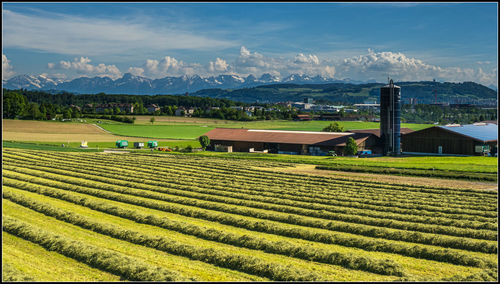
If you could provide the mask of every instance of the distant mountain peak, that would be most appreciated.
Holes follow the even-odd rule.
[[[60,79],[53,79],[46,75],[32,75],[26,74],[14,76],[8,80],[2,80],[2,84],[3,88],[12,89],[20,89],[62,91],[92,94],[98,93],[117,94],[136,94],[143,95],[147,94],[151,95],[156,94],[183,94],[186,92],[194,92],[206,89],[233,89],[250,88],[262,85],[286,84],[329,84],[333,83],[350,84],[377,83],[374,79],[367,82],[355,81],[349,78],[341,79],[327,78],[319,75],[313,76],[305,74],[291,74],[283,78],[267,73],[262,74],[258,77],[252,74],[245,77],[234,74],[221,74],[216,76],[202,77],[196,74],[195,75],[169,76],[163,78],[155,79],[134,75],[130,73],[124,73],[122,77],[115,80],[107,76],[97,77],[81,77],[68,81],[63,81]],[[496,87],[490,86],[488,87],[496,91]]]

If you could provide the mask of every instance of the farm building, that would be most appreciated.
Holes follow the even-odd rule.
[[[308,121],[312,120],[311,116],[308,114],[298,114],[294,120],[304,121]]]
[[[442,154],[480,155],[487,153],[493,154],[497,153],[498,127],[496,124],[488,123],[474,123],[476,124],[462,125],[455,124],[444,126],[436,126],[418,131],[413,132],[402,135],[402,146],[404,152],[437,153]]]
[[[352,137],[356,142],[359,151],[368,149],[372,150],[379,145],[379,139],[374,135],[370,133],[330,132],[287,131],[275,130],[232,129],[230,128],[217,128],[210,131],[205,134],[210,138],[210,149],[229,148],[236,152],[262,152],[290,154],[326,155],[329,151],[333,150],[337,153],[342,153],[348,138]]]
[[[380,129],[361,129],[359,130],[350,130],[350,132],[357,133],[370,133],[375,135],[378,137],[380,137]],[[405,134],[410,133],[415,131],[409,128],[400,128],[400,132],[401,134]]]
[[[158,105],[154,104],[151,104],[147,106],[147,110],[149,113],[153,113],[160,110],[160,107]]]
[[[194,112],[194,108],[187,108],[180,106],[182,107],[177,108],[175,112],[175,116],[180,116],[191,117]]]

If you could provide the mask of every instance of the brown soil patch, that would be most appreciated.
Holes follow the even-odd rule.
[[[20,120],[3,120],[3,133],[29,133],[52,134],[107,134],[103,131],[91,124],[77,123],[51,122],[38,121]]]
[[[80,142],[84,140],[90,142],[112,142],[118,140],[137,140],[141,138],[133,137],[119,136],[107,133],[107,132],[92,124],[78,123],[52,122],[21,120],[3,120],[2,140],[23,141],[50,142]],[[158,141],[172,141],[172,139],[154,139]]]
[[[498,190],[498,184],[485,182],[464,181],[451,179],[446,179],[419,177],[388,175],[365,173],[349,172],[325,170],[321,170],[315,169],[316,165],[299,164],[294,167],[278,168],[264,168],[267,170],[289,173],[307,174],[309,175],[329,177],[333,175],[340,177],[356,179],[365,181],[369,181],[393,183],[398,183],[404,185],[430,186],[467,189],[494,190]]]

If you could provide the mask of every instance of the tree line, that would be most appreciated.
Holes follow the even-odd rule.
[[[55,95],[44,91],[32,91],[23,89],[17,90],[11,90],[3,89],[3,118],[15,119],[13,118],[38,120],[65,119],[88,117],[122,120],[115,115],[141,115],[145,114],[173,116],[180,107],[193,108],[192,117],[198,117],[245,121],[254,120],[293,119],[297,112],[281,106],[273,106],[265,104],[256,104],[258,108],[253,108],[249,111],[245,109],[249,104],[223,99],[174,95],[159,95],[151,96],[129,95],[111,95],[102,93],[91,95],[80,95],[64,92]],[[132,104],[133,112],[119,108],[118,104]],[[96,106],[109,103],[109,106],[98,112]],[[154,111],[149,111],[147,107],[154,104],[160,107]],[[181,110],[179,115],[185,115],[185,111]],[[131,117],[125,122],[134,122]]]
[[[3,118],[14,119],[12,118],[41,120],[81,118],[85,117],[109,119],[123,122],[134,123],[134,118],[125,118],[117,115],[141,115],[145,114],[173,116],[180,107],[193,109],[192,117],[197,117],[244,121],[281,119],[290,120],[296,118],[297,114],[306,113],[314,116],[329,113],[323,112],[307,112],[288,107],[284,105],[267,103],[254,103],[255,108],[247,109],[251,104],[224,99],[205,97],[174,95],[156,95],[152,96],[136,95],[84,94],[74,94],[66,92],[55,94],[42,91],[32,91],[23,89],[15,90],[3,89]],[[401,111],[402,122],[411,123],[437,123],[441,124],[454,123],[467,124],[487,120],[497,120],[497,108],[488,109],[475,106],[466,106],[458,107],[422,104],[415,105],[403,104]],[[374,120],[379,114],[374,110],[360,110],[355,113],[346,113],[342,110],[338,115],[340,120]],[[117,104],[125,104],[133,105],[133,112],[120,108]],[[96,110],[96,106],[103,104],[112,104],[101,111]],[[154,111],[149,111],[147,107],[154,104],[160,107]],[[185,111],[181,110],[178,114],[185,115]]]

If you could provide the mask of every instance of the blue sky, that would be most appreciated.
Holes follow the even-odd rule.
[[[443,81],[473,81],[487,85],[497,85],[498,22],[497,3],[257,3],[125,3],[2,3],[3,22],[2,33],[3,80],[21,74],[43,74],[50,77],[66,80],[81,76],[109,76],[115,79],[128,72],[151,78],[197,74],[204,76],[223,74],[256,75],[267,73],[281,77],[294,73],[323,76],[341,79],[370,80],[385,81],[388,75],[398,80],[428,80],[434,78]]]

